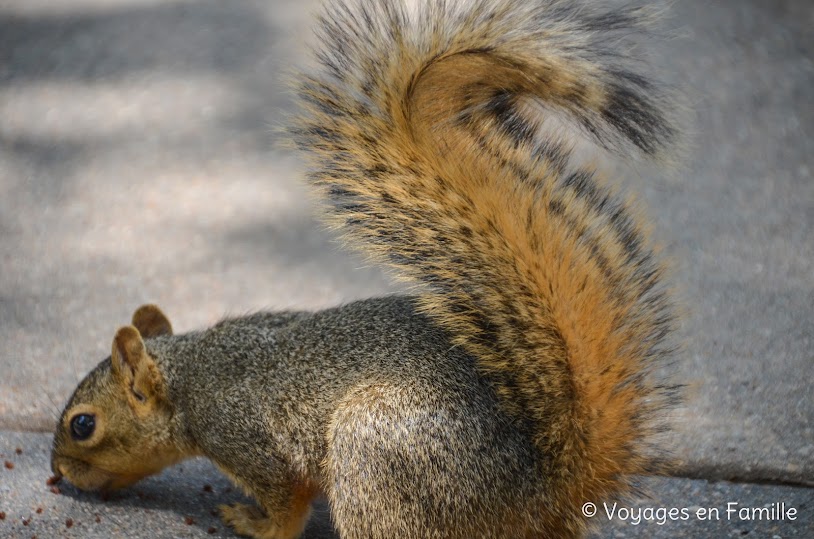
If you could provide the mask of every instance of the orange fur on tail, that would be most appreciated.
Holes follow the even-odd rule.
[[[659,413],[671,398],[671,389],[652,380],[651,372],[669,357],[670,305],[660,282],[663,272],[634,213],[588,169],[574,166],[569,144],[539,129],[548,114],[565,114],[580,129],[609,149],[660,157],[675,136],[656,85],[632,69],[623,51],[610,46],[638,29],[646,13],[632,8],[608,13],[574,2],[527,0],[492,0],[465,2],[423,2],[411,11],[386,1],[365,1],[354,7],[336,6],[322,20],[321,72],[300,78],[299,91],[305,112],[292,132],[297,143],[313,157],[311,179],[331,205],[330,219],[343,230],[350,243],[410,281],[423,283],[420,307],[476,358],[481,369],[493,380],[506,408],[532,432],[536,444],[547,457],[545,474],[559,485],[554,507],[575,507],[618,491],[625,475],[644,471],[652,462],[642,441],[658,425]]]

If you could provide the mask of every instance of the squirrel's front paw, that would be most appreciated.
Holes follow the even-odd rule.
[[[223,505],[219,506],[220,514],[224,523],[229,526],[238,534],[259,539],[269,537],[263,534],[267,525],[267,516],[259,507],[236,503],[232,505]]]
[[[300,535],[304,527],[304,523],[295,523],[281,524],[270,519],[263,510],[258,507],[236,503],[231,505],[223,505],[219,506],[221,517],[224,523],[232,528],[237,534],[257,539],[294,539]]]

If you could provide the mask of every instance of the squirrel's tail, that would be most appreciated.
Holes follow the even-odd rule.
[[[640,442],[671,391],[651,380],[647,373],[664,364],[672,316],[660,280],[662,272],[629,205],[596,179],[592,170],[573,166],[570,146],[557,136],[547,136],[540,127],[543,119],[562,112],[606,148],[638,150],[647,156],[658,156],[676,134],[667,119],[655,84],[629,68],[630,60],[616,45],[641,27],[645,12],[630,8],[607,13],[573,1],[527,0],[418,1],[406,8],[387,0],[362,0],[351,6],[335,4],[321,20],[318,54],[321,72],[300,78],[298,89],[305,111],[292,131],[297,144],[314,158],[310,178],[331,204],[330,215],[353,245],[422,286],[419,306],[475,357],[481,369],[491,377],[507,409],[532,432],[536,445],[546,454],[544,476],[556,486],[552,507],[566,513],[618,490],[625,474],[645,471],[650,461]],[[554,514],[551,518],[569,521],[573,514]]]

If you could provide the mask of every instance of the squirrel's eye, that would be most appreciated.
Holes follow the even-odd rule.
[[[93,434],[95,426],[95,417],[90,414],[79,414],[72,419],[70,425],[72,437],[76,440],[80,441],[88,439]]]

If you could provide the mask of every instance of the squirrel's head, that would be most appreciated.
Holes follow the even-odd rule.
[[[56,427],[51,462],[52,470],[57,477],[64,477],[83,490],[107,490],[125,487],[178,461],[184,456],[173,435],[173,408],[168,398],[165,381],[154,359],[148,353],[143,340],[172,334],[171,324],[159,308],[153,305],[144,305],[135,311],[131,325],[120,328],[113,339],[111,356],[103,361],[82,380],[66,406]]]

